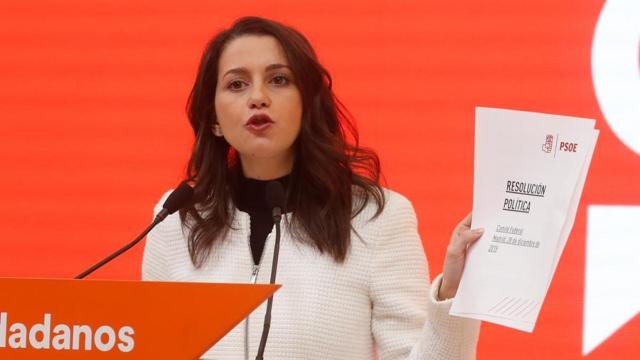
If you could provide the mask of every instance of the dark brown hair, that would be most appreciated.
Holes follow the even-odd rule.
[[[199,268],[206,259],[214,242],[221,240],[231,227],[234,211],[233,201],[234,181],[240,169],[235,151],[224,138],[214,136],[211,129],[217,121],[214,105],[219,59],[226,45],[234,39],[246,35],[264,35],[274,37],[281,44],[293,74],[295,84],[301,93],[303,109],[300,134],[295,142],[295,161],[286,193],[287,202],[292,210],[292,221],[288,225],[300,241],[309,243],[323,253],[329,253],[338,263],[345,260],[351,241],[351,219],[363,210],[369,200],[373,199],[378,207],[375,216],[380,214],[385,204],[385,198],[380,183],[380,160],[373,151],[359,147],[357,131],[348,113],[332,92],[332,80],[325,68],[319,64],[316,54],[307,39],[295,29],[273,21],[256,17],[246,17],[238,20],[230,28],[219,33],[209,42],[203,54],[195,82],[187,103],[187,113],[195,135],[195,141],[187,169],[187,178],[195,183],[195,196],[191,205],[180,211],[182,222],[189,228],[188,247],[192,263]]]

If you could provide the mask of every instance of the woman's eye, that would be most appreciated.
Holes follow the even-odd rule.
[[[231,90],[241,90],[244,86],[244,82],[243,82],[239,80],[233,80],[235,81],[231,81],[228,85],[227,88]]]
[[[272,83],[276,85],[287,85],[289,82],[289,78],[283,75],[275,75],[271,80]]]

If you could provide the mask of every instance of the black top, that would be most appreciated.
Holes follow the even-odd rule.
[[[271,231],[274,224],[272,216],[272,211],[269,207],[266,200],[266,185],[272,181],[279,181],[286,190],[290,175],[287,175],[283,177],[275,180],[259,180],[251,179],[240,176],[237,182],[235,203],[238,209],[249,214],[250,218],[250,243],[254,264],[259,264],[264,248],[266,238]]]

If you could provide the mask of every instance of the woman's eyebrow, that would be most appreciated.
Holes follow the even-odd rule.
[[[287,65],[283,64],[270,64],[272,65],[268,65],[265,69],[267,71],[278,70],[276,69],[286,68],[290,70],[292,69]]]
[[[246,69],[247,68],[241,67],[237,68],[233,68],[225,72],[222,77],[224,78],[225,77],[230,74],[246,74],[250,72]]]
[[[237,67],[239,68],[233,68],[227,71],[223,74],[223,78],[230,74],[248,74],[249,72],[246,68],[242,67]],[[267,66],[266,65],[265,71],[271,71],[284,68],[291,70],[290,66],[289,66],[285,64],[275,63],[277,64],[271,64]]]

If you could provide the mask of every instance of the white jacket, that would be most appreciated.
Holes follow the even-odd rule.
[[[350,250],[344,263],[338,265],[331,256],[320,254],[317,250],[294,239],[285,224],[291,214],[286,214],[283,221],[277,283],[283,285],[274,296],[271,326],[264,359],[332,359],[367,360],[376,357],[381,360],[404,359],[474,359],[480,322],[448,315],[452,300],[436,301],[436,293],[441,277],[437,276],[430,290],[427,264],[417,227],[416,217],[411,203],[404,197],[391,191],[386,191],[387,203],[382,214],[371,221],[376,208],[371,203],[351,222],[358,235],[353,235]],[[224,240],[215,244],[207,262],[198,270],[193,266],[188,253],[186,238],[178,214],[171,215],[148,235],[144,253],[142,276],[144,280],[248,283],[254,266],[249,243],[249,214],[236,210],[233,228]],[[245,326],[241,323],[203,355],[203,359],[245,359]],[[262,331],[266,301],[249,316],[248,346],[249,358],[254,360]],[[257,279],[257,283],[268,283],[271,270],[275,230],[267,238]]]

